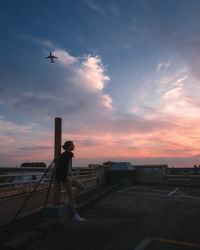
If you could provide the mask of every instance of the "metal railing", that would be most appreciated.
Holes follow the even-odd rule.
[[[200,175],[200,168],[167,168],[166,170],[166,174],[169,175]]]
[[[53,201],[53,190],[54,184],[50,188],[51,174],[49,176],[43,184],[41,183],[37,185],[40,180],[41,180],[42,176],[47,169],[39,169],[41,172],[39,173],[38,169],[29,168],[24,173],[24,168],[0,168],[0,181],[2,182],[3,178],[12,177],[17,177],[26,176],[23,178],[29,178],[33,175],[38,175],[38,180],[29,180],[25,181],[18,186],[13,185],[14,183],[19,181],[12,180],[4,182],[4,186],[0,186],[0,225],[4,225],[8,223],[16,214],[25,202],[31,193],[33,194],[31,199],[28,201],[28,205],[25,206],[18,217],[19,218],[26,216],[39,211],[43,208],[47,197],[48,197],[47,203],[51,204]],[[84,183],[85,189],[82,193],[86,193],[89,191],[94,190],[97,186],[102,184],[105,180],[105,169],[99,167],[95,168],[85,167],[76,167],[72,169],[73,176],[80,179],[80,181]],[[65,200],[67,195],[64,189],[63,185],[61,185],[61,203]],[[7,174],[2,172],[2,169],[7,171]],[[8,174],[9,170],[13,171],[9,176]]]
[[[0,198],[9,197],[14,195],[18,195],[18,194],[31,192],[35,185],[37,185],[46,170],[46,168],[23,168],[19,167],[13,168],[14,167],[8,168],[3,167],[5,168],[0,167]],[[72,168],[72,175],[82,181],[86,181],[92,179],[90,180],[97,178],[97,176],[96,169],[85,167],[74,167],[76,168]],[[39,190],[47,189],[49,185],[51,179],[52,173],[52,169],[50,169],[47,173],[42,181],[39,186],[38,189]]]
[[[22,187],[28,184],[34,185],[32,184],[39,182],[41,176],[43,175],[46,168],[29,168],[15,167],[17,168],[12,167],[4,168],[0,167],[0,191],[2,187]],[[49,181],[52,170],[50,170],[49,173],[46,174],[46,177],[43,182],[48,181]]]

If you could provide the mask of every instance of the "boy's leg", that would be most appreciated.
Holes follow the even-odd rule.
[[[75,195],[76,195],[85,189],[85,186],[76,179],[71,176],[68,176],[64,185],[69,197],[69,203],[72,213],[72,219],[75,221],[77,221],[82,222],[86,220],[80,216],[77,212],[76,210],[75,203]],[[73,192],[72,186],[75,186],[76,188],[77,189]]]
[[[72,176],[68,176],[67,175],[66,180],[67,181],[63,182],[63,185],[68,195],[68,196],[70,203],[69,203],[72,214],[73,215],[77,213],[75,206],[75,199],[72,187]]]
[[[82,184],[79,180],[74,177],[72,177],[72,186],[75,187],[76,187],[75,193],[75,197],[76,196],[85,189],[85,185]]]

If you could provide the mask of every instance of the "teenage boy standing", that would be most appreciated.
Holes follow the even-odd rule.
[[[59,156],[57,160],[58,160],[57,168],[55,170],[55,175],[57,180],[62,183],[68,195],[68,199],[65,203],[70,206],[71,211],[72,219],[76,221],[85,221],[85,219],[79,216],[77,212],[75,202],[75,198],[79,193],[85,189],[84,185],[78,180],[72,176],[72,159],[74,155],[72,152],[73,151],[75,147],[73,141],[66,141],[62,147],[65,151]],[[76,187],[75,193],[72,188],[72,187]]]

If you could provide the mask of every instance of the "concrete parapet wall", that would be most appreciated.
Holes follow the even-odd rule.
[[[164,184],[167,185],[187,186],[187,185],[190,186],[200,186],[200,176],[196,175],[165,175],[164,178]]]
[[[33,191],[34,187],[33,184],[32,186],[16,187],[12,187],[12,186],[8,188],[5,189],[5,191],[2,187],[0,190],[0,199],[3,198],[5,198],[18,195],[23,194],[29,193]],[[47,189],[49,185],[48,183],[43,183],[45,184],[40,184],[38,187],[38,191],[41,190]]]
[[[167,165],[135,165],[136,169],[135,180],[137,184],[152,184],[169,185],[173,185],[178,186],[183,185],[196,186],[200,186],[200,175],[167,175],[166,173]]]
[[[108,168],[103,166],[99,166],[101,167],[96,168],[96,176],[99,184],[105,184],[106,182],[106,176]]]
[[[164,179],[165,167],[166,169],[167,165],[134,165],[135,169],[136,167],[135,182],[138,184],[164,184]]]

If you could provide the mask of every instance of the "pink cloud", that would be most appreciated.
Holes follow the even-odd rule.
[[[112,105],[112,98],[110,95],[103,93],[106,82],[110,79],[106,74],[105,68],[102,63],[100,57],[93,57],[90,55],[83,58],[75,58],[65,51],[61,50],[56,50],[66,73],[66,77],[60,84],[60,88],[56,87],[52,95],[48,88],[43,92],[21,92],[18,100],[14,99],[12,109],[17,108],[23,113],[31,113],[31,117],[35,116],[39,121],[52,123],[52,125],[48,125],[47,131],[41,133],[40,128],[33,129],[34,125],[28,124],[23,126],[6,120],[1,117],[0,122],[0,128],[3,132],[1,137],[2,141],[6,141],[6,133],[12,133],[10,153],[13,158],[9,160],[7,156],[7,149],[3,149],[2,153],[8,161],[19,164],[25,161],[33,161],[36,159],[42,161],[48,160],[53,158],[53,131],[48,131],[49,127],[53,127],[54,119],[53,121],[54,114],[59,115],[63,118],[63,141],[70,139],[76,143],[75,155],[77,159],[84,159],[88,158],[95,159],[109,159],[128,158],[177,157],[191,157],[199,153],[199,145],[200,141],[198,125],[200,121],[199,112],[200,101],[198,97],[188,93],[185,84],[187,77],[181,75],[163,80],[164,89],[165,93],[158,99],[156,104],[152,107],[147,103],[140,105],[137,98],[135,101],[138,113],[122,113],[114,109]],[[141,90],[140,101],[147,96],[146,92]],[[148,96],[150,99],[150,94],[148,91]]]
[[[173,86],[182,87],[183,85],[183,83],[186,79],[187,81],[188,75],[186,75],[182,77],[177,79],[176,82],[175,81],[172,85],[173,88]]]
[[[30,132],[31,126],[27,125],[28,126],[24,125],[19,125],[9,121],[4,120],[6,119],[1,119],[0,122],[0,130],[3,131],[14,131],[16,133],[26,133]]]
[[[77,62],[78,60],[78,59],[72,56],[66,51],[59,49],[56,50],[52,53],[57,57],[58,57],[59,60],[57,61],[65,65],[71,64]]]
[[[10,143],[14,142],[15,140],[13,138],[0,134],[0,145],[4,145],[4,146],[9,144]]]

